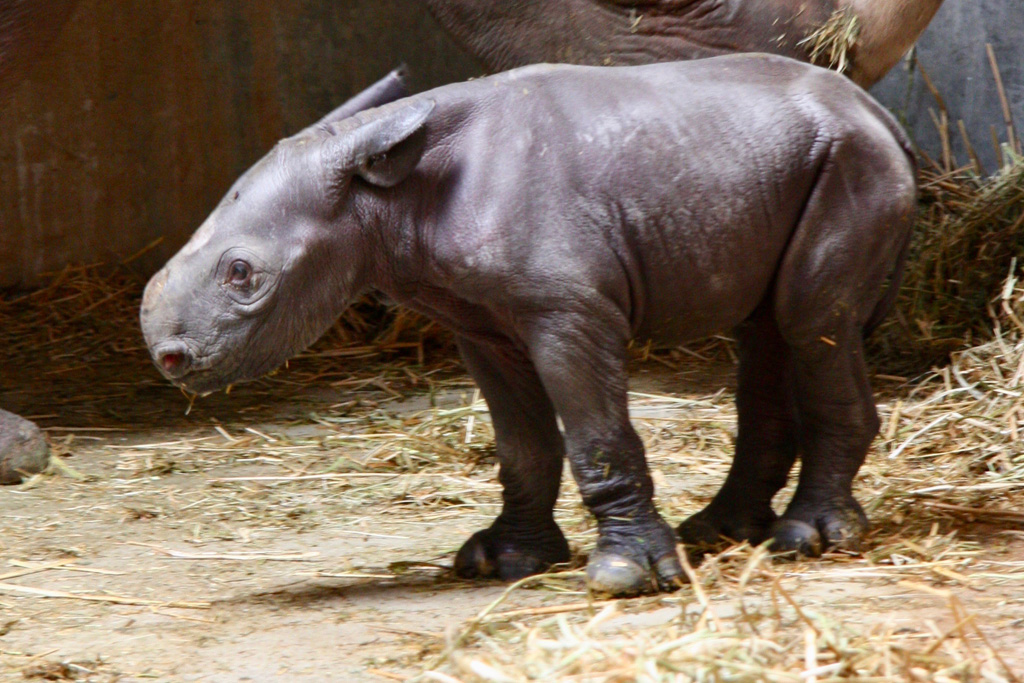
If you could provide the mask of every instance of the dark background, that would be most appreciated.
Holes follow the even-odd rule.
[[[40,281],[40,273],[61,269],[66,264],[116,260],[132,254],[164,235],[164,242],[137,262],[141,272],[153,270],[176,251],[215,205],[234,179],[280,139],[302,128],[403,61],[411,67],[417,90],[480,74],[481,68],[453,45],[417,0],[83,0],[51,49],[0,102],[0,288],[32,286]]]

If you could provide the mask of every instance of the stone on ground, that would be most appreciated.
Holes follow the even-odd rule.
[[[24,478],[42,471],[47,466],[49,459],[49,449],[41,431],[35,424],[7,411],[0,410],[0,485],[18,484]]]

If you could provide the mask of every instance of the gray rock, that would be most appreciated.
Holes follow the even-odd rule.
[[[18,484],[25,477],[42,471],[47,466],[49,459],[49,449],[40,429],[33,423],[7,411],[0,410],[0,485]]]

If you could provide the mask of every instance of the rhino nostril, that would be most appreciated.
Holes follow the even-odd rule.
[[[158,354],[158,363],[167,374],[173,377],[178,377],[185,373],[189,368],[190,360],[186,353],[179,351],[167,351]]]

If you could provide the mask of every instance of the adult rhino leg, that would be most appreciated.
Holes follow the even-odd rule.
[[[49,453],[47,444],[39,428],[33,423],[7,411],[0,410],[0,485],[19,484],[24,477],[41,472],[48,465]]]
[[[546,390],[564,424],[567,455],[584,502],[598,522],[597,548],[591,553],[587,568],[587,585],[598,594],[629,595],[656,590],[676,590],[685,580],[679,559],[675,532],[662,518],[654,506],[652,481],[646,464],[643,445],[629,421],[627,399],[626,344],[629,325],[621,314],[608,312],[613,305],[587,299],[586,314],[562,312],[531,321],[527,337],[531,355]]]
[[[725,483],[709,505],[683,522],[678,528],[679,537],[688,547],[700,551],[710,550],[730,541],[748,541],[756,545],[767,539],[772,524],[777,518],[771,506],[772,497],[784,486],[797,455],[798,430],[791,351],[779,332],[770,299],[736,330],[740,356],[737,402],[739,428],[734,459]]]
[[[459,347],[463,358],[489,406],[495,431],[496,447],[500,465],[499,479],[503,487],[503,510],[489,528],[476,533],[462,546],[455,560],[455,572],[464,578],[497,577],[509,581],[545,571],[550,565],[570,560],[569,546],[552,516],[560,485],[564,448],[552,405],[529,359],[512,349],[495,349],[460,338]]]

